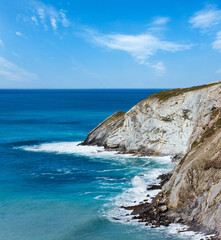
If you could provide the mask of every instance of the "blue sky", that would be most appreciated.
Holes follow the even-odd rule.
[[[221,80],[221,5],[220,1],[176,0],[64,0],[44,0],[40,1],[30,0],[1,0],[0,15],[0,88],[163,88],[186,87]]]

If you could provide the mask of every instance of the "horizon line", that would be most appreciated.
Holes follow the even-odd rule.
[[[154,89],[152,90],[157,89],[173,89],[171,88],[0,88],[0,92],[2,90],[147,90]]]

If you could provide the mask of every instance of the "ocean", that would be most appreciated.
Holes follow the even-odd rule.
[[[124,90],[113,90],[0,90],[0,236],[0,240],[122,240],[146,239],[151,240],[159,240],[200,239],[190,233],[177,233],[177,225],[166,227],[154,228],[147,227],[125,215],[129,212],[119,207],[128,206],[142,201],[147,194],[147,184],[156,183],[156,177],[173,169],[174,165],[170,161],[169,157],[159,158],[142,158],[105,151],[102,147],[90,146],[78,146],[79,142],[83,141],[89,132],[98,124],[117,110],[127,111],[137,103],[160,89]],[[157,192],[151,192],[152,196]]]

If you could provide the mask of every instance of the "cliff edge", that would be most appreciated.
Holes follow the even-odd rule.
[[[121,152],[134,153],[142,155],[163,156],[176,156],[179,160],[187,153],[193,143],[204,130],[204,128],[209,122],[214,110],[221,107],[221,82],[216,82],[205,85],[188,88],[168,90],[156,93],[148,97],[136,105],[127,112],[117,112],[108,118],[89,133],[83,144],[88,145],[94,145],[103,146],[107,149],[114,149]]]

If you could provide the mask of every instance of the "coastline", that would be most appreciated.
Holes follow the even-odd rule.
[[[180,230],[177,231],[177,233],[184,232],[193,232],[196,234],[200,234],[201,237],[200,240],[206,239],[207,240],[221,240],[215,231],[210,231],[203,229],[201,225],[193,221],[189,221],[181,217],[181,213],[173,210],[171,208],[166,195],[163,190],[164,185],[169,182],[175,170],[175,165],[173,170],[169,172],[164,174],[160,174],[155,180],[160,180],[160,183],[151,184],[147,186],[147,190],[151,191],[154,190],[159,190],[159,192],[151,196],[149,194],[138,204],[133,205],[129,206],[122,206],[120,207],[130,212],[131,220],[135,220],[140,223],[144,223],[148,227],[154,228],[163,227],[168,227],[172,224],[179,225]],[[130,155],[134,157],[154,158],[161,157],[170,158],[172,163],[176,163],[180,156],[153,156],[147,155],[143,153],[133,152],[134,153],[118,151],[117,150],[117,154]],[[116,151],[112,149],[104,149],[107,151]],[[128,214],[125,215],[128,216]]]
[[[221,181],[220,177],[221,161],[221,102],[216,99],[220,99],[221,91],[221,82],[215,82],[205,85],[192,87],[188,88],[168,90],[151,95],[131,108],[128,112],[117,111],[102,122],[89,133],[82,145],[93,145],[102,146],[107,150],[112,150],[117,151],[122,154],[130,154],[138,156],[173,156],[171,160],[177,163],[170,180],[169,179],[159,186],[151,186],[157,189],[161,187],[161,191],[149,202],[145,198],[142,203],[135,206],[123,206],[128,210],[132,210],[132,214],[139,215],[137,219],[142,222],[145,222],[153,227],[166,226],[173,223],[181,223],[189,226],[189,229],[209,234],[213,233],[217,236],[210,239],[219,239],[221,236],[220,224],[221,210],[220,202],[221,198],[220,189]]]
[[[177,212],[171,210],[168,205],[168,201],[164,199],[164,194],[162,190],[163,185],[168,182],[172,175],[171,171],[169,173],[160,175],[156,179],[160,179],[160,183],[151,185],[148,186],[147,190],[153,190],[158,189],[161,191],[152,197],[148,194],[144,200],[140,203],[136,205],[130,206],[122,206],[120,207],[126,210],[131,211],[129,215],[130,215],[132,220],[136,220],[140,223],[144,223],[146,227],[157,228],[162,226],[164,227],[168,227],[172,224],[179,224],[180,231],[179,229],[176,233],[183,232],[188,232],[192,231],[196,234],[201,234],[201,239],[216,240],[220,240],[214,232],[203,231],[199,224],[193,223],[181,218]]]
[[[177,233],[186,232],[194,232],[195,235],[200,234],[200,240],[206,239],[207,240],[221,240],[214,231],[206,231],[198,224],[181,218],[181,214],[177,212],[172,210],[169,205],[165,195],[162,190],[164,185],[169,182],[169,181],[172,176],[175,169],[175,165],[173,170],[169,172],[164,174],[160,174],[155,180],[160,180],[160,183],[151,184],[147,186],[147,190],[150,191],[155,190],[159,190],[159,192],[151,196],[148,193],[145,198],[138,204],[134,201],[135,205],[127,206],[122,206],[120,207],[131,213],[125,215],[127,216],[131,216],[131,220],[134,221],[145,224],[146,227],[155,228],[164,227],[168,227],[172,224],[176,224],[177,228]],[[117,151],[117,155],[118,154],[126,154],[131,155],[134,157],[145,157],[149,158],[154,157],[154,158],[159,157],[163,157],[170,158],[172,163],[176,162],[177,156],[148,156],[143,154],[135,153],[128,153]],[[104,149],[107,151],[116,151],[112,149]],[[118,218],[114,220],[119,220]]]
[[[219,239],[210,235],[214,233],[200,231],[200,229],[196,226],[191,228],[190,225],[192,224],[181,219],[177,216],[170,216],[169,211],[167,204],[163,199],[162,187],[168,182],[172,174],[171,170],[169,173],[161,174],[157,177],[155,175],[153,179],[153,184],[147,185],[146,190],[150,193],[138,202],[134,202],[134,205],[119,207],[129,212],[124,214],[127,219],[127,223],[131,225],[135,221],[143,225],[148,228],[168,227],[173,226],[178,235],[180,231],[181,232],[188,232],[193,231],[192,236],[200,234],[201,238],[199,239],[208,239],[215,240]],[[104,153],[110,156],[121,156],[119,155],[135,158],[157,158],[155,157],[147,156],[143,157],[138,155],[118,152],[113,150],[107,150],[102,147],[90,146],[82,146],[78,144],[81,142],[69,142],[63,149],[58,147],[62,145],[61,143],[47,143],[39,145],[28,146],[24,146],[16,149],[22,149],[26,151],[42,152],[55,152],[61,154],[68,153],[67,146],[70,149],[72,154],[74,152],[81,155],[85,155],[85,148],[88,152],[88,156],[96,155],[102,157]],[[166,157],[159,157],[158,155],[159,160],[165,158],[168,163],[171,162],[172,158],[171,156]],[[117,216],[112,215],[111,219],[117,222],[120,220]],[[73,143],[77,147],[73,151]],[[147,214],[147,211],[150,211],[150,214]],[[153,214],[154,211],[156,215]]]
[[[199,235],[201,240],[221,240],[214,231],[205,231],[199,224],[188,221],[182,218],[180,213],[172,210],[169,205],[167,200],[164,198],[168,197],[164,194],[163,189],[164,185],[169,182],[175,170],[175,165],[173,170],[167,173],[161,174],[155,178],[155,182],[161,181],[158,183],[147,185],[147,190],[151,192],[151,191],[156,190],[160,192],[153,194],[147,194],[143,200],[138,203],[134,200],[134,205],[126,206],[119,207],[128,211],[128,213],[124,216],[128,217],[132,217],[126,222],[136,221],[141,224],[143,224],[147,227],[153,228],[168,227],[175,224],[177,229],[177,233],[188,233],[192,232],[192,235]],[[172,163],[177,163],[177,157],[181,156],[152,156],[137,152],[126,152],[113,149],[109,149],[104,147],[104,150],[108,152],[114,152],[119,155],[126,155],[139,158],[169,158]],[[89,145],[85,145],[83,141],[77,145],[80,146],[91,146]],[[113,217],[114,220],[119,221],[118,217]]]
[[[191,222],[181,218],[181,214],[171,209],[168,202],[165,198],[166,197],[162,190],[165,184],[168,183],[173,174],[175,167],[175,165],[173,170],[166,173],[161,174],[154,179],[156,183],[147,185],[147,189],[149,193],[140,202],[134,201],[134,204],[129,206],[121,206],[119,207],[129,212],[124,215],[128,218],[127,222],[130,223],[136,221],[140,224],[142,224],[146,227],[155,228],[167,227],[173,226],[177,234],[183,233],[189,235],[190,232],[192,237],[197,236],[201,240],[221,240],[214,231],[205,231],[199,224]],[[113,149],[105,149],[105,151],[110,152],[114,152],[120,155],[126,155],[139,158],[169,158],[171,162],[176,164],[177,156],[153,156],[136,153],[132,153],[117,151]],[[152,190],[159,191],[159,192],[151,195]],[[116,217],[113,217],[113,220],[117,221],[121,220]],[[87,145],[82,144],[86,147]]]

